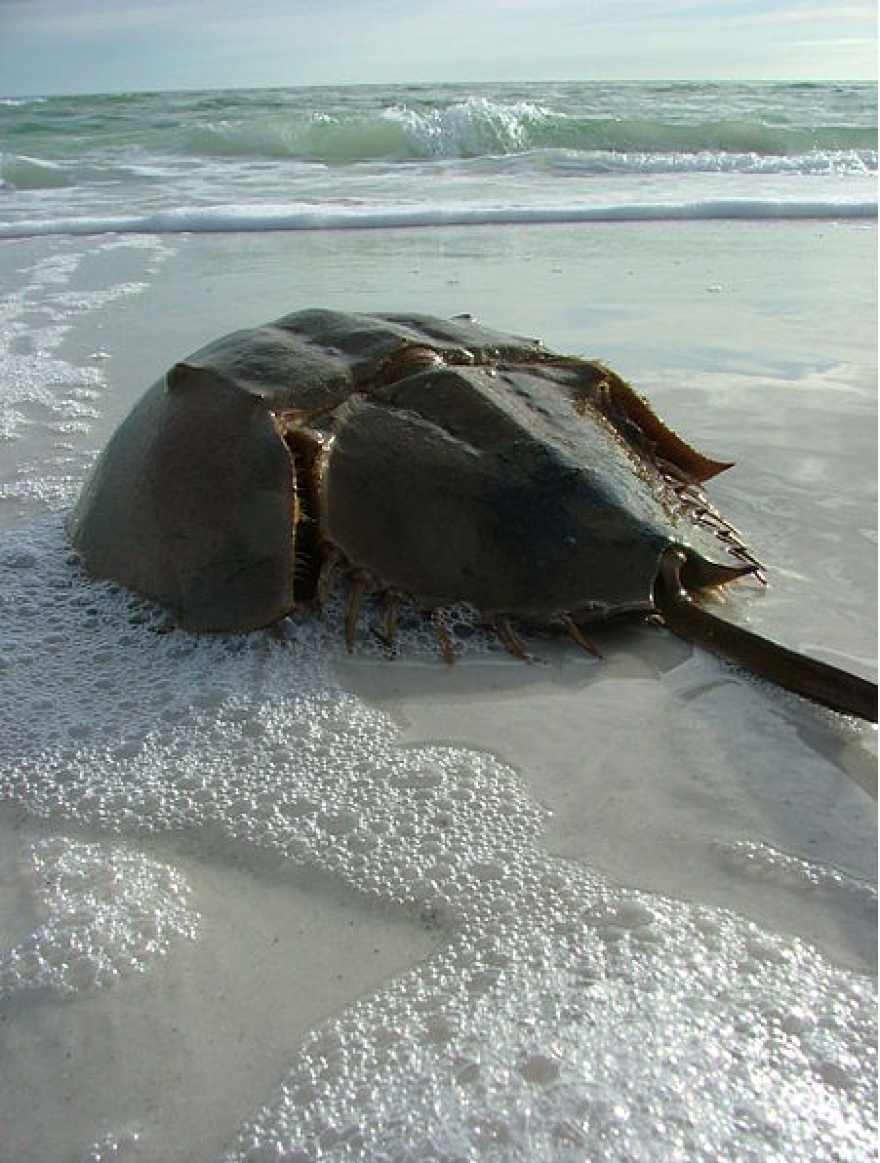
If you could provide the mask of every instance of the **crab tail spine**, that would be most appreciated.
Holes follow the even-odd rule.
[[[723,619],[694,602],[681,584],[680,574],[686,559],[680,550],[670,550],[665,554],[660,566],[655,601],[666,625],[676,634],[742,666],[768,681],[836,711],[858,717],[874,723],[878,721],[878,690],[876,684],[857,675],[791,650]]]

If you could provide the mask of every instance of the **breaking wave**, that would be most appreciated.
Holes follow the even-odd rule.
[[[844,154],[860,158],[860,164],[877,167],[876,127],[855,125],[802,126],[776,125],[742,119],[715,119],[690,123],[643,117],[615,117],[569,114],[530,101],[504,102],[473,96],[462,102],[418,109],[403,103],[378,110],[344,114],[319,113],[205,121],[186,129],[177,147],[195,156],[269,156],[338,163],[385,159],[470,158],[549,150],[631,155],[739,155],[761,158]]]
[[[377,127],[372,139],[376,162],[458,163],[462,175],[484,173],[490,177],[531,175],[550,179],[609,175],[627,177],[694,174],[874,176],[877,168],[877,153],[868,149],[816,150],[792,156],[698,150],[692,152],[580,150],[559,146],[491,154],[473,152],[448,160],[440,151],[432,157],[405,156],[398,129]],[[185,158],[144,160],[141,156],[109,159],[66,159],[60,162],[33,156],[0,153],[0,191],[23,191],[175,181],[191,163]],[[353,135],[359,148],[365,145],[364,136],[342,125],[325,137],[321,149],[306,158],[289,149],[266,128],[260,131],[264,165],[275,164],[278,178],[293,176],[291,168],[299,164],[300,175],[319,163],[318,153],[327,166],[347,153],[354,155]],[[232,130],[216,139],[223,142],[212,157],[202,155],[205,182],[217,180],[210,164],[249,166],[255,159],[256,135],[249,131],[243,136]]]

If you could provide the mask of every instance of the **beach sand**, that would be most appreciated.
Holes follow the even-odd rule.
[[[337,1157],[464,1158],[464,1142],[490,1158],[665,1158],[673,1146],[694,1157],[864,1158],[877,1128],[870,1031],[876,947],[876,731],[772,690],[650,625],[596,632],[603,659],[589,659],[569,644],[530,638],[531,665],[470,640],[450,668],[414,637],[389,661],[368,645],[346,657],[340,627],[295,627],[240,647],[149,633],[150,618],[74,572],[58,526],[90,461],[141,391],[173,362],[218,335],[308,306],[458,313],[612,365],[699,449],[737,463],[710,491],[768,569],[769,586],[744,583],[723,598],[728,616],[794,647],[876,678],[876,227],[808,221],[589,225],[7,241],[0,275],[13,389],[6,401],[0,501],[5,588],[0,923],[6,955],[0,966],[1,1160],[209,1159],[237,1140],[237,1154],[321,1141]],[[90,886],[80,978],[64,976],[77,947],[60,906],[34,883],[34,855],[47,837],[99,871],[79,874]],[[592,1009],[559,952],[529,952],[524,931],[568,917],[607,949],[606,983],[621,995]],[[108,928],[96,903],[120,896],[107,869],[130,851],[147,885]],[[441,811],[422,773],[433,762],[450,790],[449,841],[420,831],[419,802]],[[396,842],[359,855],[338,843],[359,810]],[[438,845],[440,895],[423,897],[410,881],[425,843]],[[308,830],[286,801],[282,821],[269,800],[290,786],[315,807]],[[694,1026],[683,1026],[686,999],[667,1009],[673,980],[693,992]],[[426,799],[393,799],[389,789],[401,771]],[[332,1052],[305,1033],[333,1016]],[[449,979],[493,971],[462,998]],[[309,641],[338,644],[310,673]],[[755,1096],[779,1083],[777,1117]],[[677,1055],[660,1053],[665,1028],[681,1035]],[[291,736],[314,711],[317,741]],[[412,1144],[405,1111],[424,1128],[420,1154]],[[99,944],[109,968],[106,989],[94,968]],[[188,890],[171,890],[164,868],[177,870]],[[382,1127],[385,1157],[363,1129]],[[393,1030],[420,1053],[391,1048]],[[300,771],[297,747],[318,765]]]

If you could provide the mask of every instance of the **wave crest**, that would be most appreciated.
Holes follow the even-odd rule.
[[[468,158],[489,155],[520,153],[534,147],[540,138],[539,124],[551,114],[527,101],[508,105],[476,96],[448,106],[417,109],[400,103],[374,112],[346,115],[315,112],[305,118],[296,116],[202,122],[184,132],[183,151],[198,156],[262,156],[339,163],[386,159]]]
[[[54,235],[96,235],[108,233],[158,234],[379,229],[402,228],[687,220],[811,219],[826,220],[877,218],[877,200],[786,200],[743,197],[682,201],[630,202],[582,205],[495,206],[491,205],[423,205],[368,208],[339,205],[318,208],[314,206],[230,205],[175,207],[138,215],[33,219],[0,224],[0,240]]]

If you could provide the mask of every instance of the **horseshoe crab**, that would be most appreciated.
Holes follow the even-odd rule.
[[[701,485],[730,465],[703,456],[677,436],[621,378],[600,363],[554,354],[540,343],[487,329],[465,315],[448,321],[422,315],[370,315],[308,309],[216,340],[173,368],[149,389],[109,441],[67,522],[69,537],[91,573],[120,582],[167,607],[180,626],[195,631],[247,631],[273,623],[304,604],[324,602],[335,570],[350,581],[344,628],[351,649],[363,593],[377,590],[385,597],[381,632],[390,643],[401,602],[409,601],[428,613],[466,602],[494,626],[512,653],[525,656],[514,627],[560,628],[589,651],[588,625],[613,618],[660,616],[672,629],[818,702],[877,720],[877,687],[855,676],[789,651],[724,622],[690,596],[762,570],[736,531],[708,501]],[[448,658],[452,649],[437,617],[440,648]]]

